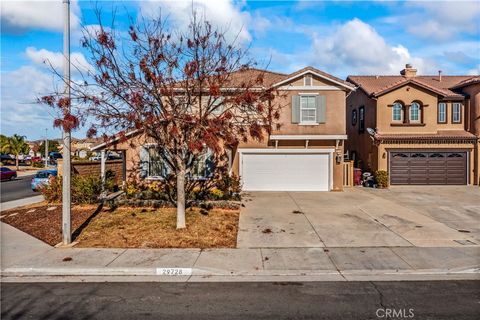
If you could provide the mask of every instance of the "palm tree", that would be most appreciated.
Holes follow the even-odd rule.
[[[6,143],[2,143],[1,150],[2,148],[2,152],[6,152],[15,155],[16,170],[20,169],[19,168],[19,155],[27,153],[29,149],[28,145],[25,141],[26,136],[22,136],[15,134],[14,135],[6,140]]]

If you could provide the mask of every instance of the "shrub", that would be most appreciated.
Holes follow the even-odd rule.
[[[381,188],[388,188],[388,184],[389,180],[388,172],[384,170],[379,170],[375,172],[375,178],[377,182],[378,187]]]
[[[212,188],[210,191],[210,195],[213,200],[220,200],[224,198],[224,194],[223,191],[222,191],[217,188]]]
[[[223,194],[223,199],[228,200],[240,200],[241,184],[239,177],[234,174],[230,175],[226,174],[216,183],[218,190],[222,191],[224,195]]]
[[[35,168],[44,168],[45,165],[44,162],[32,162],[31,166]]]
[[[75,204],[90,203],[99,203],[99,197],[102,191],[101,184],[101,178],[93,175],[84,176],[80,175],[73,175],[71,181],[71,202]],[[39,190],[42,194],[47,202],[61,202],[62,198],[62,178],[59,176],[55,177],[51,176],[49,180],[49,184],[41,186]],[[106,178],[105,186],[107,191],[112,191],[114,181],[111,176]]]

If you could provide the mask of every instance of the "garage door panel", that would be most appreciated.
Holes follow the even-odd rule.
[[[390,168],[391,184],[412,184],[416,185],[433,184],[467,184],[467,153],[463,151],[454,152],[432,151],[416,151],[414,152],[390,152]]]
[[[330,158],[329,154],[303,153],[299,154],[295,153],[291,154],[271,153],[247,153],[242,155],[242,177],[243,189],[247,191],[329,191],[329,186]]]

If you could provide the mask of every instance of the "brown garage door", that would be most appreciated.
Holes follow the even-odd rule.
[[[390,152],[390,179],[392,185],[410,184],[415,185],[462,185],[467,183],[467,152],[461,151],[457,152],[453,151],[449,152],[423,151],[400,151],[396,152]]]

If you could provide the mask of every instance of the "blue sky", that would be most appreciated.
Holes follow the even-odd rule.
[[[436,74],[440,69],[445,74],[480,74],[480,1],[281,1],[193,0],[193,5],[218,27],[226,28],[231,36],[238,33],[241,46],[250,46],[250,54],[263,66],[275,71],[289,73],[305,66],[310,65],[342,78],[350,74],[397,74],[406,63],[411,63],[423,74]],[[1,5],[1,133],[9,135],[16,133],[26,135],[30,139],[42,138],[47,127],[51,138],[61,136],[60,130],[52,128],[54,114],[47,107],[33,103],[36,97],[52,91],[55,83],[52,73],[43,61],[47,60],[60,71],[62,64],[62,1],[15,1],[5,0]],[[97,24],[94,12],[95,6],[101,8],[107,21],[114,8],[118,10],[115,28],[125,31],[128,26],[127,12],[135,18],[142,14],[148,17],[161,11],[163,15],[167,15],[173,28],[186,28],[192,1],[72,1],[72,60],[85,68],[91,68],[85,53],[79,45],[82,26],[89,28]],[[85,129],[81,129],[73,134],[81,139],[85,134]]]

